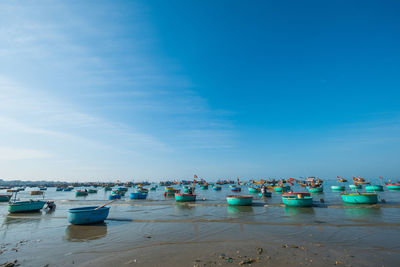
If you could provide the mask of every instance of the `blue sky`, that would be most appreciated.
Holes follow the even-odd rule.
[[[398,152],[400,148],[400,16],[400,4],[394,1],[209,1],[158,1],[0,1],[0,177],[4,179],[94,180],[133,179],[192,178],[194,174],[212,179],[221,178],[250,178],[316,176],[331,178],[338,176],[399,177]]]

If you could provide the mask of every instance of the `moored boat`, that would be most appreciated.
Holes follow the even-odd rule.
[[[102,207],[96,210],[97,206],[89,206],[91,207],[86,207],[69,209],[68,212],[68,221],[72,224],[82,225],[87,224],[93,224],[103,222],[108,216],[110,207]]]
[[[11,199],[12,195],[0,195],[0,202],[7,202]]]
[[[360,184],[355,185],[357,184],[350,184],[349,187],[352,191],[353,190],[362,189],[362,185]]]
[[[29,201],[15,201],[9,202],[8,207],[8,211],[11,213],[30,212],[38,211],[43,208],[43,207],[46,203],[46,201],[38,200],[31,200]]]
[[[264,193],[259,193],[259,197],[261,198],[262,197],[271,197],[272,193],[270,192],[265,191]]]
[[[252,204],[253,197],[252,196],[240,195],[230,195],[226,197],[226,198],[228,205],[235,206],[251,206]]]
[[[175,196],[175,200],[178,202],[191,202],[196,201],[196,195],[194,194],[186,194],[176,193]]]
[[[83,190],[77,190],[75,193],[76,197],[85,196],[89,195],[88,194],[88,192]]]
[[[274,189],[274,191],[279,193],[280,192],[286,192],[290,190],[290,186],[275,186]]]
[[[56,191],[63,191],[63,188],[59,187],[58,188],[57,186]]]
[[[383,186],[381,185],[366,185],[365,188],[366,192],[370,192],[383,191]]]
[[[378,201],[377,194],[373,193],[356,193],[354,194],[342,194],[341,196],[344,203],[359,204],[376,204]]]
[[[72,191],[72,188],[68,187],[70,188],[65,188],[63,191],[67,192]]]
[[[248,189],[249,193],[256,193],[260,192],[260,188],[256,187],[249,187]]]
[[[148,194],[147,193],[137,192],[133,192],[135,193],[130,193],[129,198],[132,199],[146,199]]]
[[[88,193],[96,193],[99,192],[95,189],[88,189]]]
[[[44,192],[42,191],[30,191],[30,195],[43,195]]]
[[[282,201],[286,206],[297,207],[311,207],[313,203],[313,199],[310,193],[286,193],[282,195]]]
[[[200,189],[205,190],[209,189],[208,188],[208,185],[202,185],[201,184]]]
[[[117,194],[112,194],[110,195],[109,195],[108,199],[109,197],[109,200],[121,199],[121,195]]]
[[[332,185],[331,188],[332,191],[344,191],[345,190],[345,186],[337,185]]]
[[[213,185],[212,190],[217,191],[219,191],[223,188],[220,186],[214,186]]]
[[[391,191],[396,191],[400,190],[400,184],[388,184],[387,183],[386,188]]]
[[[308,190],[310,193],[322,193],[323,191],[323,187],[321,186],[319,187],[309,187]]]
[[[235,187],[231,187],[231,191],[234,192],[241,192],[241,187],[239,187],[233,186]]]

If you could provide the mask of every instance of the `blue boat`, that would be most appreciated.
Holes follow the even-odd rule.
[[[130,193],[130,199],[146,199],[147,197],[147,193],[135,192],[137,193]]]
[[[114,194],[109,196],[109,200],[121,199],[121,195],[117,194]]]
[[[43,208],[43,207],[46,203],[46,201],[36,200],[31,200],[29,201],[13,201],[9,202],[8,209],[9,212],[11,213],[30,212],[38,211]]]
[[[69,223],[78,225],[91,224],[99,223],[104,221],[107,217],[108,216],[110,207],[102,207],[96,210],[95,209],[99,207],[97,206],[91,206],[87,207],[69,209],[68,212],[68,219]]]
[[[220,191],[222,189],[221,186],[214,186],[211,188],[215,191]]]

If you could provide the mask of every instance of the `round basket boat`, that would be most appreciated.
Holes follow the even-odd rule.
[[[220,186],[213,186],[212,190],[217,191],[219,191],[223,188]]]
[[[287,193],[282,195],[282,201],[286,206],[293,207],[311,207],[313,204],[313,200],[312,195],[311,197],[309,193]]]
[[[308,191],[311,193],[322,193],[323,191],[323,187],[311,187],[307,189],[309,190]]]
[[[279,193],[282,192],[286,192],[290,190],[290,186],[275,186],[274,189],[274,191]]]
[[[349,186],[349,187],[351,190],[362,189],[362,185],[356,185],[352,184],[350,185]]]
[[[332,187],[331,185],[331,190],[334,191],[344,191],[345,190],[345,186],[337,185],[333,185]]]
[[[176,193],[175,196],[175,200],[178,202],[192,202],[196,201],[196,195],[194,194],[186,194]]]
[[[400,184],[389,184],[385,186],[387,187],[386,188],[391,191],[399,191],[400,189]]]
[[[369,192],[374,192],[379,191],[377,192],[383,191],[383,186],[381,185],[366,185],[365,188],[366,191]]]
[[[259,196],[260,198],[265,197],[271,197],[272,193],[270,192],[265,192],[263,193],[259,193]]]
[[[241,192],[241,188],[239,187],[231,187],[231,191],[236,192]]]
[[[139,192],[133,192],[135,193],[130,193],[129,197],[131,198],[129,199],[146,199],[148,194],[147,193]]]
[[[342,194],[341,196],[344,203],[357,204],[376,204],[378,201],[377,194],[371,193],[362,193],[356,194],[358,193],[354,194]]]
[[[249,193],[257,193],[261,190],[259,188],[253,187],[249,187],[248,189]]]
[[[110,207],[102,207],[96,210],[95,209],[99,207],[97,206],[91,206],[87,207],[69,209],[68,212],[68,221],[72,224],[80,225],[100,223],[104,221],[107,217],[108,216]]]
[[[226,198],[228,205],[235,206],[251,206],[252,204],[253,197],[252,196],[240,195],[230,195],[226,197]]]

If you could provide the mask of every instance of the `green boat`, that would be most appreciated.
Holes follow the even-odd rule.
[[[274,189],[274,191],[279,193],[282,192],[286,192],[290,190],[290,186],[275,186]]]
[[[107,187],[103,189],[105,190],[103,191],[109,191],[113,190],[109,187]]]
[[[175,200],[178,202],[192,202],[196,201],[196,195],[194,194],[186,194],[176,193],[175,196]]]
[[[313,200],[312,195],[311,197],[309,193],[288,193],[282,195],[282,201],[286,206],[293,207],[311,207],[313,204]]]
[[[156,189],[156,187],[152,187],[151,186],[150,191],[155,191]]]
[[[396,191],[400,190],[400,184],[388,184],[387,183],[386,188],[391,191]]]
[[[383,186],[381,185],[366,185],[365,188],[366,192],[370,192],[383,191]]]
[[[88,195],[88,192],[86,191],[79,190],[77,191],[76,191],[75,195],[77,196],[75,197],[86,196]]]
[[[272,193],[270,192],[265,192],[263,193],[259,193],[259,196],[260,198],[265,197],[271,197]]]
[[[183,190],[183,193],[188,194],[192,193],[192,191],[193,193],[195,189],[193,188],[195,187],[189,187],[185,186]]]
[[[308,188],[308,191],[311,193],[321,193],[323,192],[323,188],[322,186],[320,187],[312,187]]]
[[[253,187],[249,187],[248,189],[249,193],[257,193],[261,190],[259,188]]]
[[[362,189],[362,185],[356,185],[353,184],[349,185],[349,186],[351,190]]]
[[[8,202],[10,199],[12,195],[0,195],[0,202]]]
[[[331,186],[331,190],[334,191],[344,191],[345,190],[345,186],[336,185],[332,185],[334,186]]]
[[[207,190],[208,189],[208,185],[202,185],[200,188],[203,190]]]
[[[10,213],[14,213],[31,212],[38,211],[43,208],[43,207],[46,203],[46,201],[38,200],[32,200],[28,201],[16,201],[10,202],[8,206],[8,210]]]
[[[377,194],[371,193],[358,193],[354,194],[342,194],[341,196],[344,202],[344,203],[357,204],[376,204],[378,201]]]
[[[251,196],[233,195],[229,195],[231,196],[227,196],[226,198],[228,205],[235,206],[251,206],[252,204],[253,197]]]
[[[99,192],[95,189],[90,189],[89,188],[88,193],[96,193]]]

